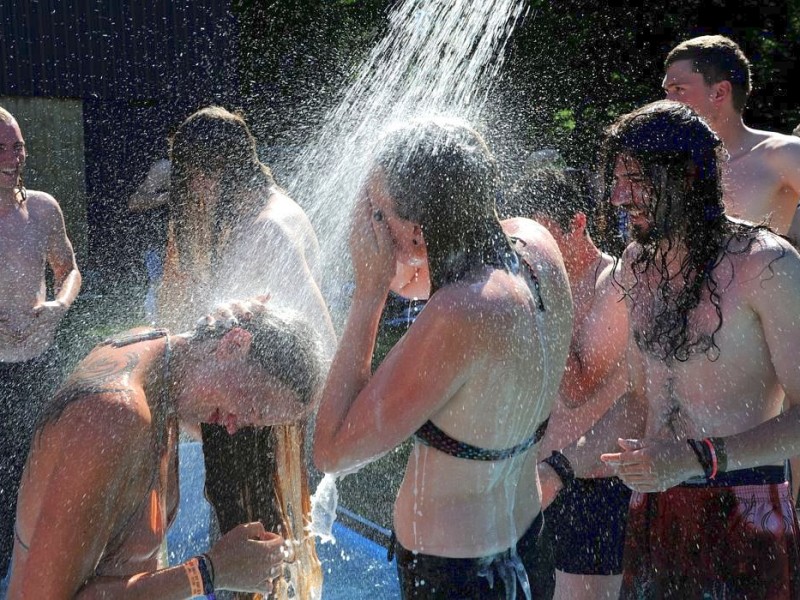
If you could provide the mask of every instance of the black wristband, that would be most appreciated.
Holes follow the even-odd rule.
[[[686,439],[687,443],[696,455],[699,463],[702,468],[706,478],[710,478],[713,472],[713,459],[709,449],[703,441],[692,439]]]
[[[559,451],[554,450],[549,457],[548,457],[542,461],[546,463],[554,470],[560,479],[564,488],[568,487],[575,481],[575,474],[571,464],[567,457]]]

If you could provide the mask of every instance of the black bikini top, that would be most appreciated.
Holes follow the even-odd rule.
[[[488,461],[500,461],[521,454],[540,441],[544,436],[548,424],[549,418],[540,424],[536,431],[530,438],[512,447],[498,450],[481,448],[455,439],[443,431],[429,420],[415,432],[414,438],[421,443],[452,456],[469,460]]]

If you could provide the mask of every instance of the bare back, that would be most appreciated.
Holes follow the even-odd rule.
[[[271,302],[301,312],[321,334],[328,351],[332,351],[335,344],[335,337],[328,310],[318,286],[315,270],[319,253],[319,246],[316,235],[308,218],[302,208],[280,190],[273,189],[265,206],[253,223],[243,227],[236,233],[216,275],[215,293],[225,295],[218,300],[249,297],[269,293]]]
[[[142,383],[152,369],[161,367],[161,345],[150,343],[149,347],[97,348],[78,366],[59,393],[75,395],[58,418],[43,427],[35,439],[23,477],[19,495],[13,574],[10,590],[11,597],[28,597],[25,592],[27,584],[39,585],[43,576],[54,585],[64,585],[63,592],[52,597],[73,597],[86,580],[98,576],[122,577],[157,569],[166,530],[178,504],[177,465],[177,430],[151,411]],[[54,572],[42,572],[42,564]],[[58,561],[49,555],[58,552]],[[74,558],[64,562],[64,555]],[[155,431],[161,425],[166,431]]]
[[[518,277],[501,270],[491,270],[488,278],[451,285],[436,293],[409,332],[387,357],[379,370],[397,368],[393,359],[418,346],[439,326],[432,322],[446,314],[464,311],[451,326],[468,328],[470,337],[464,346],[447,348],[452,357],[441,357],[444,362],[458,362],[461,354],[469,364],[448,401],[429,419],[454,438],[482,448],[495,449],[511,447],[531,437],[550,412],[563,371],[571,332],[571,296],[563,263],[554,240],[543,227],[525,218],[504,222],[505,233],[518,239],[517,249],[538,280],[545,311],[540,309],[532,281],[525,281],[524,269]],[[540,510],[536,471],[536,445],[526,453],[500,461],[483,462],[457,458],[418,443],[413,449],[395,507],[395,526],[400,544],[409,549],[443,556],[470,557],[486,555],[511,547],[529,526]],[[448,306],[432,315],[437,298]],[[415,377],[437,377],[435,370]]]

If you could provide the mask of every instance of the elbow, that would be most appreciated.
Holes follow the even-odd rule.
[[[326,438],[328,437],[319,429],[315,432],[312,457],[314,465],[320,472],[327,473],[335,473],[336,462],[336,457],[332,450],[334,444]]]
[[[334,441],[333,440],[329,443],[315,439],[313,451],[313,462],[316,468],[323,473],[339,476],[357,471],[358,467],[353,465],[341,451],[341,444]]]
[[[337,458],[328,451],[315,444],[313,455],[313,461],[315,466],[320,472],[330,474],[336,474],[340,471]]]

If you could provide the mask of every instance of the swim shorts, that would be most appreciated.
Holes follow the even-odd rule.
[[[625,533],[631,490],[615,477],[592,479],[575,479],[571,485],[563,489],[544,513],[545,537],[552,544],[555,568],[565,573],[588,575],[619,575],[622,571],[622,560],[625,538]]]
[[[620,598],[624,600],[693,598],[704,599],[790,600],[800,598],[800,545],[798,521],[783,467],[774,466],[740,470],[719,474],[714,481],[697,478],[661,493],[633,494],[630,506],[624,560],[623,584]]]

